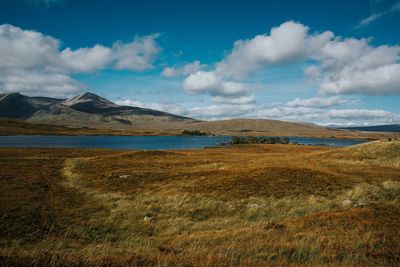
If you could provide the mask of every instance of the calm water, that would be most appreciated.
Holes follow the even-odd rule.
[[[230,136],[186,136],[182,137],[176,136],[0,136],[0,147],[37,147],[72,148],[101,148],[124,149],[151,150],[184,149],[194,149],[206,147],[219,146],[230,141]],[[365,142],[364,140],[351,140],[329,139],[311,138],[293,137],[289,137],[290,142],[296,142],[300,144],[313,145],[348,146]]]

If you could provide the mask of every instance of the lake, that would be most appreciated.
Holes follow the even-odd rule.
[[[0,147],[29,147],[74,148],[100,148],[123,149],[150,150],[171,150],[194,149],[219,146],[229,142],[231,137],[227,136],[0,136]],[[300,144],[311,145],[346,146],[357,144],[365,142],[365,140],[324,139],[320,138],[289,137],[290,143],[295,142]]]

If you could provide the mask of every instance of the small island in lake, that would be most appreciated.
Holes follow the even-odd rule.
[[[289,144],[289,138],[285,137],[273,137],[255,136],[233,136],[230,142],[231,145],[238,144]]]

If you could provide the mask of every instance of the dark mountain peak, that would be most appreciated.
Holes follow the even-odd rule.
[[[80,95],[73,97],[62,102],[62,104],[83,112],[92,113],[102,113],[111,109],[119,107],[119,106],[108,100],[95,94],[88,92],[87,92]]]
[[[71,98],[64,101],[63,100],[63,104],[69,106],[73,106],[80,103],[87,102],[94,102],[99,104],[100,105],[105,106],[109,106],[116,107],[117,105],[110,101],[106,99],[95,94],[88,92],[86,92],[84,93]]]
[[[85,93],[78,95],[77,98],[81,99],[92,100],[101,101],[106,100],[106,99],[99,96],[93,93],[89,92],[85,92]]]
[[[23,95],[18,92],[11,92],[13,93],[8,93],[0,94],[0,100],[2,100],[8,98],[25,98],[27,97]]]
[[[0,113],[2,117],[17,118],[26,118],[30,116],[39,109],[33,104],[31,102],[27,96],[22,95],[19,93],[7,93],[0,96]]]

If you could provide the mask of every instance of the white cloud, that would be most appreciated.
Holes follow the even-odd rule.
[[[393,93],[400,93],[400,64],[391,64],[393,65],[381,66],[377,68],[361,71],[354,71],[347,67],[339,73],[340,77],[336,78],[326,77],[320,86],[321,92],[333,94],[358,93],[364,93],[372,95],[381,95]]]
[[[356,26],[356,28],[359,28],[367,25],[376,20],[384,15],[384,13],[375,13],[377,14],[373,14],[368,17],[361,20]]]
[[[321,76],[320,69],[316,66],[310,66],[304,69],[304,74],[309,77],[312,81],[318,82],[320,79],[320,74]]]
[[[160,75],[164,77],[166,77],[170,78],[175,77],[179,75],[180,75],[180,70],[179,72],[176,68],[172,67],[166,67],[162,72]]]
[[[157,35],[138,37],[129,43],[116,42],[111,49],[98,44],[90,47],[73,50],[68,47],[60,51],[61,42],[54,38],[32,30],[26,30],[4,23],[0,28],[0,90],[8,92],[17,91],[28,94],[42,94],[56,96],[64,96],[79,91],[83,86],[70,76],[75,73],[85,73],[97,71],[112,66],[118,69],[127,69],[137,71],[142,71],[153,67],[152,63],[160,50],[155,40]]]
[[[299,23],[288,21],[272,29],[269,34],[262,35],[258,35],[251,39],[236,41],[232,50],[224,59],[216,64],[216,68],[211,71],[198,71],[190,75],[183,81],[183,90],[190,93],[207,93],[213,96],[230,96],[230,101],[239,103],[245,98],[250,99],[251,93],[259,87],[241,82],[254,72],[270,64],[284,64],[308,58],[315,50],[322,48],[334,35],[330,32],[326,32],[319,34],[308,34],[309,28]],[[235,96],[238,100],[232,100]],[[221,98],[213,98],[218,101]]]
[[[303,99],[297,98],[286,103],[286,106],[291,107],[307,107],[322,108],[326,108],[331,107],[337,105],[348,103],[350,102],[350,100],[341,98],[336,96],[332,97],[325,98],[321,97],[316,97],[305,99]]]
[[[206,64],[202,64],[197,60],[193,62],[180,67],[167,67],[162,71],[161,76],[169,78],[172,78],[177,76],[194,74],[195,73],[207,67],[207,65]]]
[[[221,85],[221,82],[217,76],[214,72],[199,71],[195,73],[190,75],[184,80],[183,84],[183,88],[186,92],[199,93],[205,93],[210,91],[211,92],[218,90],[220,85]]]
[[[293,100],[284,104],[267,106],[244,101],[242,104],[224,102],[222,101],[215,104],[191,107],[185,106],[187,105],[168,102],[150,103],[145,103],[135,100],[128,99],[115,102],[120,105],[126,105],[154,109],[198,119],[213,120],[222,119],[247,118],[273,119],[297,122],[310,122],[323,125],[374,125],[394,123],[400,123],[400,115],[383,110],[355,109],[328,109],[336,104],[339,105],[346,101],[345,105],[352,103],[354,99],[347,100],[332,98],[323,99],[312,98],[308,99]],[[329,106],[325,101],[331,102]]]
[[[42,95],[56,97],[64,97],[64,96],[79,92],[84,86],[70,77],[71,76],[61,73],[39,70],[11,69],[13,70],[0,71],[0,91],[7,92],[22,92],[29,95]]]
[[[349,109],[339,110],[333,109],[328,112],[329,117],[333,119],[356,119],[360,120],[373,119],[377,119],[384,118],[389,120],[397,118],[398,121],[400,118],[400,116],[396,114],[382,110],[378,110],[356,109]]]
[[[68,68],[72,71],[81,72],[92,72],[103,68],[111,62],[112,58],[112,49],[108,48],[101,45],[96,45],[92,48],[81,48],[73,51],[69,48],[64,49],[60,54],[60,56],[63,62],[64,66]]]
[[[207,93],[215,98],[212,100],[221,102],[221,101],[234,103],[235,102],[239,103],[245,100],[249,101],[251,97],[255,97],[250,93],[256,88],[251,88],[248,84],[236,82],[228,81],[223,81],[215,72],[211,71],[199,71],[195,73],[190,75],[184,80],[183,84],[183,88],[185,92],[192,93]]]
[[[398,3],[395,3],[387,9],[381,12],[372,13],[371,15],[366,18],[362,19],[355,27],[356,28],[360,28],[368,25],[378,19],[386,15],[395,13],[400,11],[400,2],[396,2]]]
[[[285,106],[269,107],[265,107],[257,105],[230,105],[225,104],[221,105],[214,105],[189,109],[189,116],[201,119],[209,119],[214,120],[218,119],[245,118],[275,119],[280,120],[298,122],[310,122],[322,125],[376,125],[383,124],[400,123],[400,115],[382,110],[352,109],[338,109],[328,110],[319,108],[305,107],[291,107]]]
[[[293,21],[289,21],[282,24],[278,27],[272,28],[269,35],[258,35],[249,40],[242,40],[236,41],[232,50],[217,66],[216,71],[220,76],[231,78],[235,80],[242,80],[255,71],[267,65],[276,64],[285,64],[301,60],[306,59],[316,50],[320,49],[333,37],[333,33],[328,31],[318,34],[309,34],[309,28],[299,23]]]
[[[369,46],[368,40],[364,39],[359,40],[352,38],[344,40],[336,39],[326,44],[318,53],[315,57],[320,63],[318,69],[320,84],[320,93],[338,94],[361,93],[373,95],[381,95],[400,92],[400,64],[397,63],[399,59],[400,51],[400,46],[388,46],[384,45],[376,47]]]
[[[250,95],[236,96],[231,97],[221,96],[216,96],[212,97],[212,101],[215,103],[226,104],[236,104],[234,105],[249,104],[255,102],[255,98],[254,94],[248,94]]]
[[[153,62],[161,49],[155,40],[159,35],[157,34],[140,37],[136,37],[132,42],[128,43],[117,42],[113,45],[113,49],[115,62],[114,67],[119,70],[123,69],[127,69],[131,70],[140,71],[153,68],[152,62]]]
[[[176,103],[169,102],[149,103],[144,103],[140,101],[133,99],[124,99],[126,100],[116,101],[116,104],[126,106],[131,106],[145,108],[157,110],[162,111],[169,113],[178,115],[185,116],[188,114],[188,110],[184,105]]]
[[[245,81],[249,76],[260,69],[279,64],[284,65],[307,60],[313,64],[305,69],[304,73],[319,85],[319,94],[354,94],[383,95],[387,94],[400,93],[400,46],[391,46],[383,45],[375,47],[370,44],[370,39],[357,39],[353,38],[343,39],[334,36],[332,32],[328,31],[321,33],[309,33],[309,28],[302,24],[290,21],[272,29],[269,34],[258,35],[251,39],[236,41],[232,50],[221,61],[217,62],[214,70],[206,71],[201,70],[189,75],[183,82],[183,90],[189,93],[208,94],[212,96],[220,96],[241,97],[251,95],[257,87]],[[172,70],[168,70],[171,76],[175,75]]]
[[[292,108],[286,107],[276,108],[262,110],[258,110],[258,115],[265,118],[269,118],[292,121],[303,122],[305,121],[312,122],[323,125],[330,125],[334,124],[339,125],[374,125],[394,123],[400,123],[400,115],[382,110],[352,109],[346,109],[340,110],[336,109],[330,110],[301,107],[294,107]]]
[[[245,114],[253,113],[254,107],[251,105],[236,105],[222,104],[217,105],[213,105],[201,107],[194,107],[189,110],[189,116],[194,118],[211,120],[220,119],[225,119],[241,117]]]
[[[38,66],[53,65],[59,64],[58,51],[60,44],[58,40],[49,36],[46,36],[34,31],[23,30],[8,24],[0,25],[0,69],[19,68],[33,68]]]

